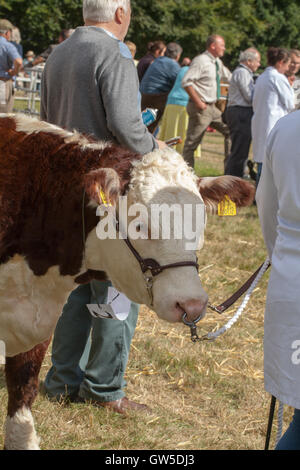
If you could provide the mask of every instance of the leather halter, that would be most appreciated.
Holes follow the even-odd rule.
[[[162,265],[154,259],[150,258],[142,258],[138,252],[133,246],[131,242],[127,236],[127,238],[123,237],[124,241],[138,262],[145,279],[147,289],[150,299],[150,305],[153,306],[153,294],[152,290],[153,284],[153,278],[159,274],[166,269],[173,268],[189,266],[194,266],[198,272],[199,266],[197,262],[189,261],[183,261]],[[120,231],[120,226],[118,217],[116,215],[116,228],[119,233]],[[151,274],[146,275],[147,271]]]
[[[198,270],[199,266],[197,262],[189,261],[182,261],[168,264],[164,265],[160,265],[155,259],[149,258],[142,258],[138,252],[133,246],[128,237],[122,237],[124,241],[127,245],[131,252],[139,263],[144,279],[146,283],[146,287],[150,298],[150,305],[153,306],[153,293],[152,289],[153,285],[153,278],[159,274],[166,269],[173,268],[189,266],[193,266]],[[86,238],[85,227],[85,190],[83,191],[82,208],[82,218],[83,240],[83,256],[85,260],[85,242]],[[118,215],[116,214],[115,222],[116,224],[116,229],[120,234],[120,225]],[[89,275],[89,273],[93,272],[93,276],[94,278],[96,273],[101,273],[101,277],[104,273],[101,271],[99,272],[94,270],[92,271],[88,269],[84,275]],[[199,317],[195,322],[196,322],[201,318]],[[151,274],[147,274],[148,271]],[[106,279],[102,277],[102,280]],[[92,280],[89,277],[88,280]]]

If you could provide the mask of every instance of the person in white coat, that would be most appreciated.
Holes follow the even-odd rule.
[[[289,68],[290,62],[290,53],[287,49],[271,47],[267,52],[268,66],[262,74],[258,78],[255,84],[253,98],[253,115],[251,124],[252,132],[252,137],[253,159],[257,164],[257,183],[258,183],[266,147],[266,141],[269,134],[276,122],[294,108],[294,94],[291,86],[285,74]]]
[[[295,408],[293,420],[288,429],[279,442],[276,449],[295,449],[300,450],[300,291],[299,287],[300,273],[300,187],[299,183],[300,167],[300,111],[295,111],[279,120],[271,132],[267,141],[266,150],[261,177],[257,188],[256,199],[260,221],[264,238],[271,264],[271,271],[267,292],[264,327],[264,379],[266,391],[277,398],[281,402]]]

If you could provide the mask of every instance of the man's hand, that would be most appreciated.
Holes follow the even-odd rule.
[[[207,108],[207,104],[205,103],[201,100],[197,100],[197,102],[195,102],[195,106],[196,104],[197,109],[201,110],[205,110]]]
[[[199,95],[193,87],[194,86],[190,85],[184,88],[185,90],[186,91],[198,110],[205,110],[207,107],[206,103],[202,101],[201,97]]]
[[[163,141],[156,139],[156,141],[158,145],[159,149],[163,149],[168,147],[166,143]]]
[[[18,75],[18,74],[22,67],[23,63],[22,59],[20,58],[18,58],[14,60],[14,67],[8,70],[9,75],[12,77]]]

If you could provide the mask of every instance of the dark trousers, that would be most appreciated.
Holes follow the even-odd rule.
[[[232,106],[226,108],[226,121],[230,131],[231,143],[231,151],[225,166],[225,174],[234,176],[243,177],[244,173],[244,168],[247,161],[251,142],[251,121],[253,113],[252,107]]]
[[[275,450],[300,450],[300,410],[295,408],[293,419],[289,427],[285,433],[281,438],[276,447]]]

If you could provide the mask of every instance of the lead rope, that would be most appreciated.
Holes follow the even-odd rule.
[[[277,418],[277,432],[276,436],[275,447],[276,447],[282,435],[283,423],[283,414],[284,404],[281,402],[279,402]]]
[[[264,451],[269,450],[269,446],[272,428],[274,414],[276,401],[276,397],[272,395],[269,414],[267,431],[266,435],[265,446]],[[282,435],[283,423],[283,414],[284,406],[283,402],[279,402],[277,414],[277,430],[274,449],[276,449],[277,445],[280,440]]]
[[[205,335],[201,337],[201,340],[206,340],[213,341],[222,334],[232,327],[235,322],[236,322],[243,312],[248,303],[248,302],[253,291],[256,287],[261,278],[268,268],[270,263],[268,257],[263,264],[259,272],[246,293],[243,301],[236,313],[223,327],[214,332],[210,332]]]

